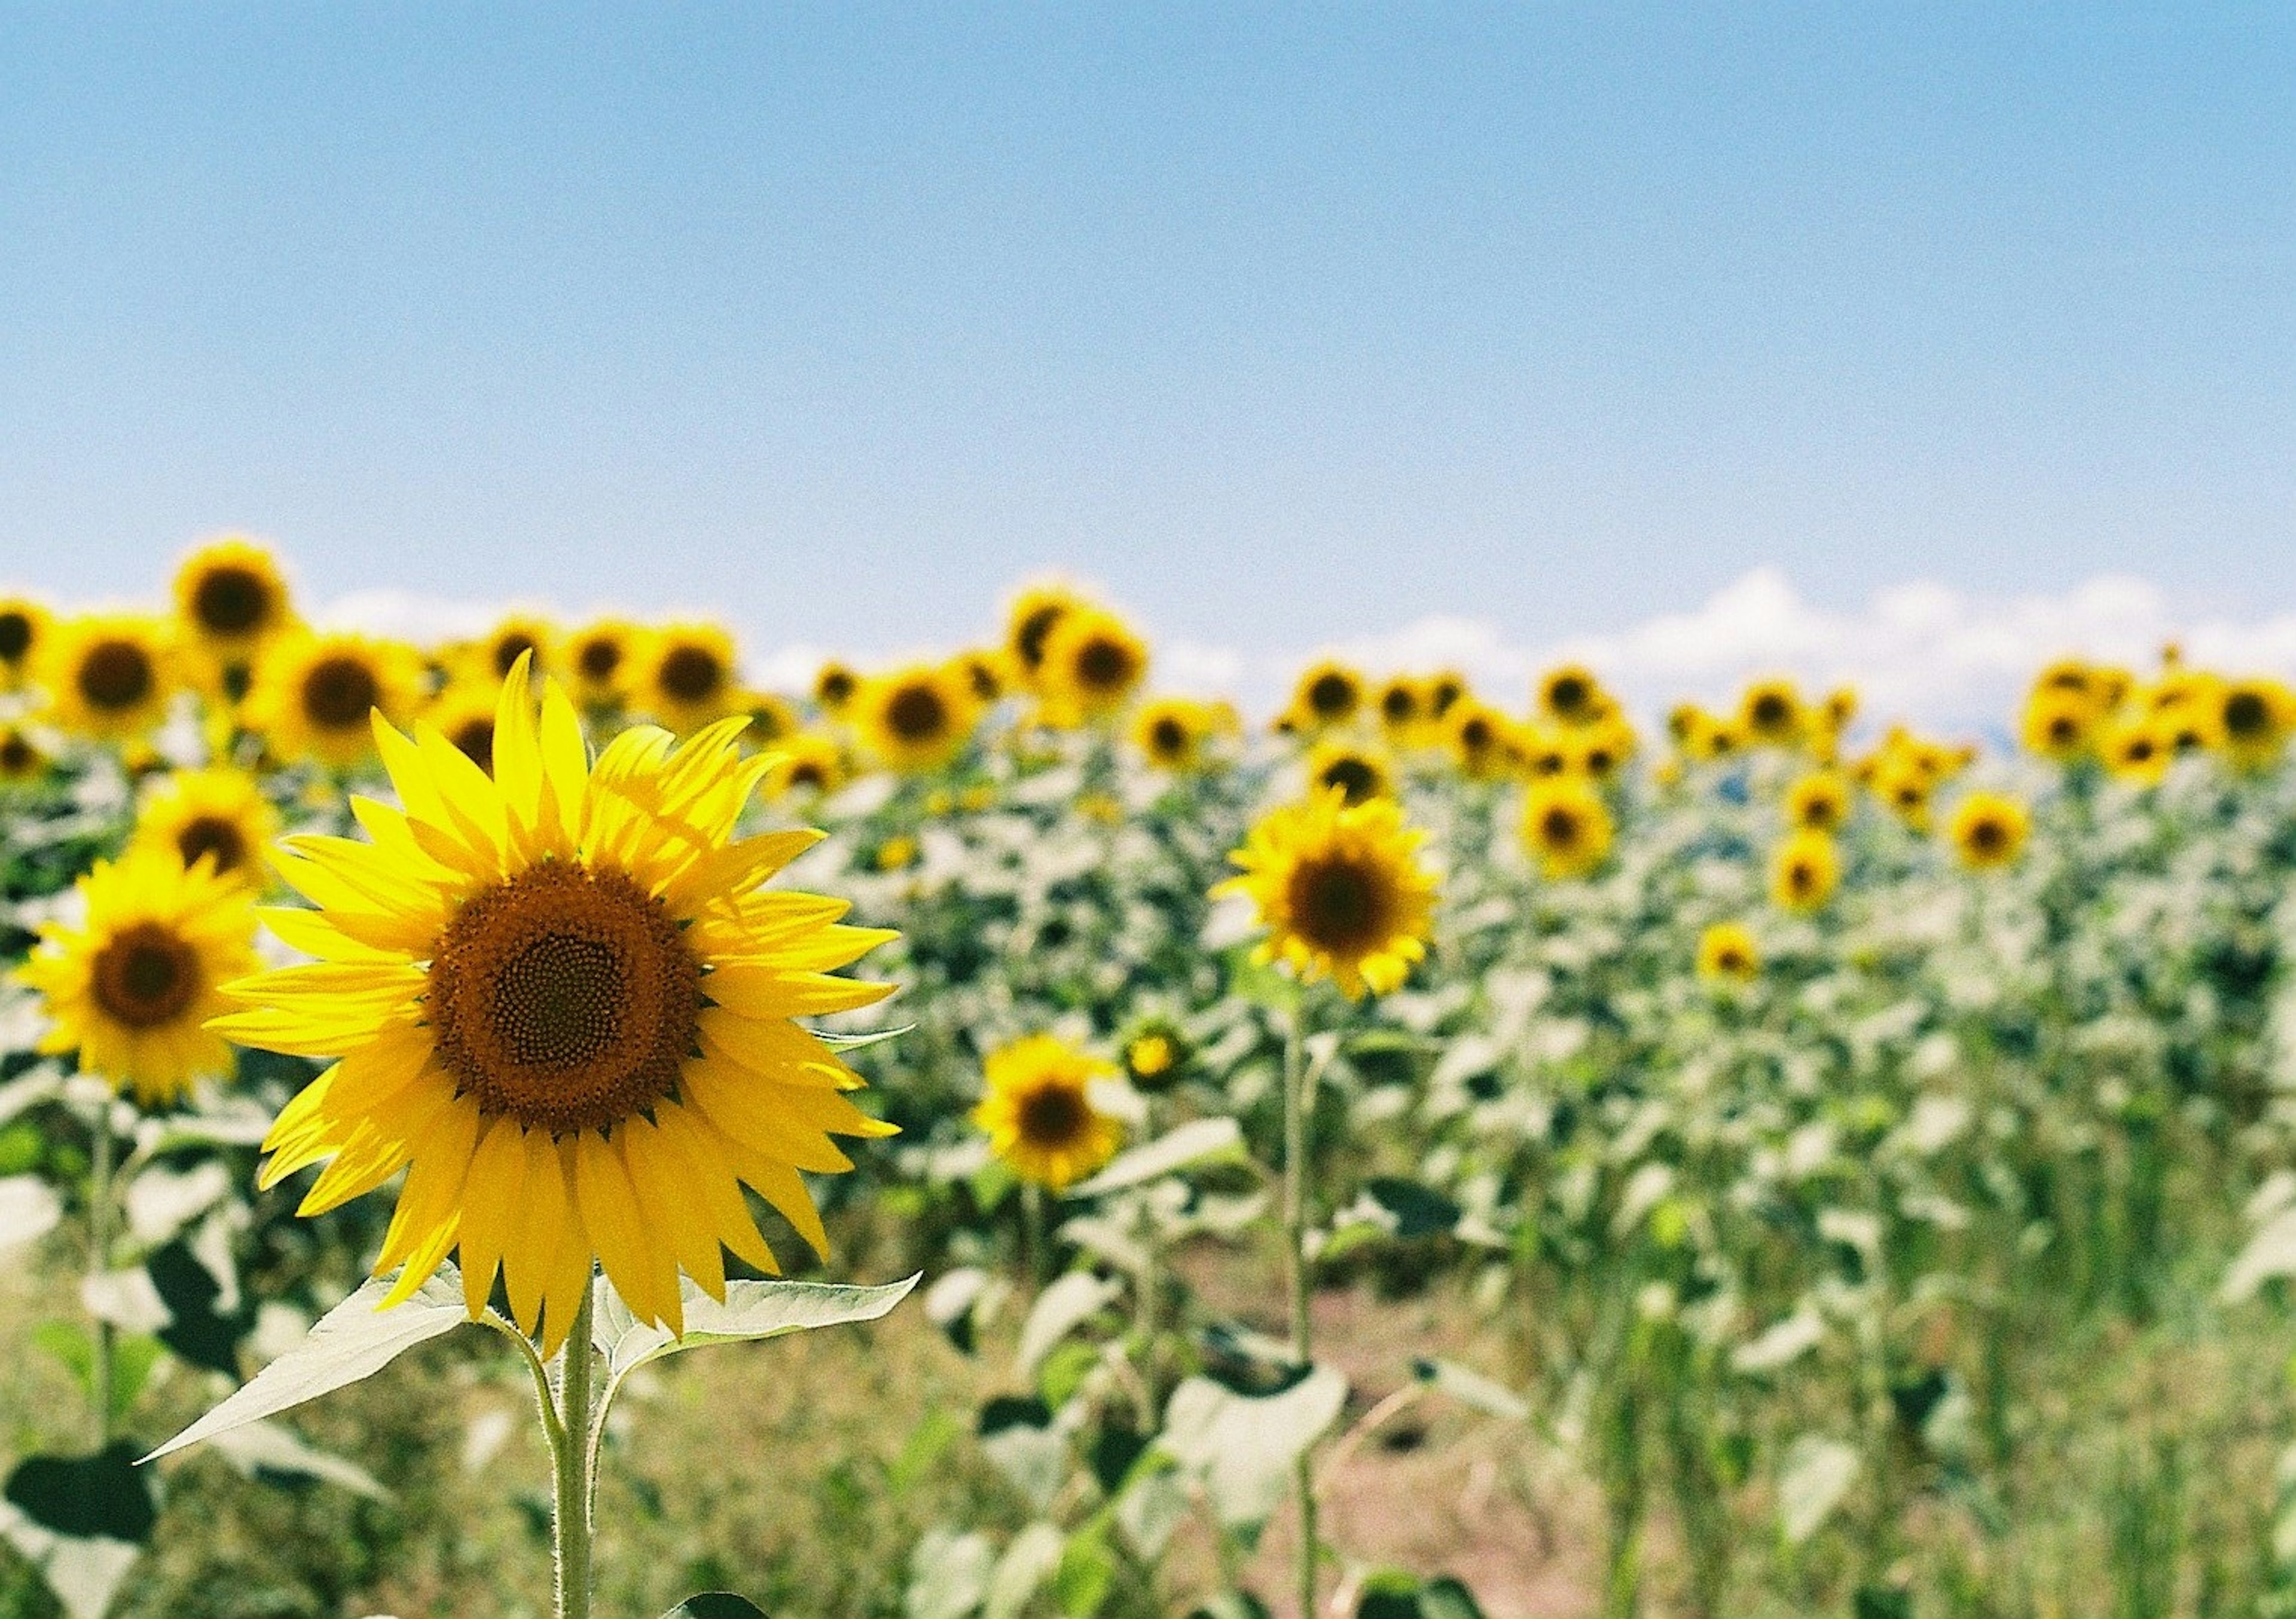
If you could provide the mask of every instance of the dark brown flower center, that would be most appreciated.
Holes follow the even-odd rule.
[[[1556,715],[1568,718],[1576,716],[1586,710],[1591,699],[1592,693],[1587,682],[1578,675],[1562,675],[1553,681],[1548,689],[1548,705]]]
[[[0,737],[0,776],[13,778],[29,774],[40,762],[39,753],[20,733],[11,732]]]
[[[816,697],[824,705],[833,708],[840,707],[850,699],[856,688],[857,681],[852,672],[840,666],[823,671],[816,683]]]
[[[1325,788],[1337,787],[1341,790],[1346,803],[1351,805],[1359,804],[1376,795],[1381,784],[1380,774],[1366,760],[1348,755],[1332,761],[1317,774],[1318,784]]]
[[[1568,852],[1578,843],[1582,830],[1580,817],[1575,811],[1562,805],[1553,805],[1545,811],[1539,821],[1539,833],[1542,843],[1557,851]]]
[[[211,857],[213,871],[221,876],[244,864],[249,854],[245,838],[238,824],[223,816],[201,815],[186,822],[177,832],[176,842],[184,865],[187,870],[203,857]]]
[[[619,641],[609,635],[596,635],[586,640],[580,645],[577,657],[578,668],[586,679],[597,683],[610,682],[620,666],[625,651]]]
[[[2006,824],[1988,816],[1977,821],[1969,828],[1968,841],[1972,850],[1981,854],[1990,855],[2003,852],[2010,839]]]
[[[0,610],[0,661],[13,664],[22,661],[30,650],[33,638],[33,624],[29,614],[18,609]]]
[[[727,675],[719,659],[709,649],[693,645],[682,645],[673,648],[661,660],[659,677],[661,689],[676,701],[691,704],[703,703],[718,696]]]
[[[791,767],[788,778],[790,785],[818,789],[826,785],[826,779],[823,768],[817,761],[808,759],[800,761]]]
[[[2240,690],[2228,696],[2223,706],[2222,718],[2226,732],[2234,738],[2247,740],[2266,735],[2270,730],[2270,708],[2260,693]]]
[[[324,731],[344,731],[365,725],[372,711],[378,706],[381,692],[376,673],[365,659],[348,654],[335,654],[320,658],[306,672],[301,687],[302,711],[311,724]]]
[[[1032,1147],[1046,1149],[1060,1149],[1075,1144],[1084,1134],[1092,1115],[1080,1088],[1066,1083],[1046,1083],[1029,1092],[1020,1102],[1018,1112],[1019,1131],[1023,1140]]]
[[[539,661],[539,648],[532,636],[521,631],[510,631],[497,636],[492,647],[492,660],[496,677],[507,676],[521,656],[533,652]]]
[[[1328,672],[1319,675],[1310,683],[1307,694],[1308,706],[1314,714],[1326,719],[1343,716],[1353,709],[1357,699],[1357,691],[1353,682],[1345,675],[1336,672]]]
[[[1178,720],[1168,715],[1158,717],[1150,727],[1150,740],[1152,752],[1160,758],[1168,759],[1177,757],[1185,752],[1188,740],[1186,729]]]
[[[149,698],[156,683],[156,674],[149,652],[135,641],[111,637],[94,642],[80,659],[75,680],[82,698],[95,709],[111,711],[130,710]]]
[[[1758,729],[1769,732],[1784,728],[1792,717],[1791,705],[1783,694],[1766,691],[1759,695],[1751,707],[1751,717]]]
[[[193,593],[193,615],[202,628],[213,634],[228,638],[243,636],[264,626],[273,615],[273,593],[269,583],[261,575],[247,568],[228,564],[209,568],[200,579]]]
[[[1013,638],[1014,650],[1025,667],[1032,671],[1041,667],[1047,641],[1053,630],[1068,609],[1063,603],[1046,603],[1034,609],[1023,617],[1016,627]]]
[[[2070,715],[2059,715],[2052,717],[2047,725],[2046,733],[2053,745],[2060,747],[2070,746],[2079,740],[2079,722]]]
[[[946,734],[950,721],[947,707],[939,692],[931,685],[921,683],[903,685],[893,693],[886,706],[885,717],[888,729],[903,742],[924,743],[937,740]]]
[[[1359,954],[1381,942],[1389,930],[1393,897],[1382,874],[1344,854],[1302,862],[1292,876],[1287,896],[1294,930],[1315,949],[1339,954]]]
[[[1075,668],[1078,682],[1088,690],[1101,693],[1119,692],[1129,687],[1136,677],[1138,666],[1134,650],[1125,642],[1111,636],[1095,636],[1086,642],[1076,655]]]
[[[1416,717],[1418,707],[1417,698],[1408,687],[1390,686],[1382,693],[1381,704],[1382,717],[1391,724],[1404,724]]]
[[[458,750],[491,775],[496,722],[491,715],[474,715],[455,726],[449,739]]]
[[[120,931],[95,955],[90,985],[96,1002],[114,1021],[137,1030],[159,1027],[183,1015],[201,989],[200,960],[194,948],[172,930],[156,922],[141,922]]]
[[[1464,690],[1462,683],[1453,679],[1446,678],[1437,681],[1430,693],[1430,708],[1432,715],[1439,719],[1463,697]]]
[[[702,994],[701,970],[665,909],[625,876],[553,861],[533,867],[466,902],[441,936],[429,975],[428,1008],[442,1062],[484,1111],[557,1133],[585,1129],[604,1130],[674,1093],[683,1061],[693,1049]]]

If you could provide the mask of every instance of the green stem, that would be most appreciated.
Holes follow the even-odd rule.
[[[115,1145],[111,1126],[111,1100],[108,1095],[98,1104],[94,1126],[89,1192],[90,1269],[93,1278],[107,1276],[111,1263]],[[110,1321],[99,1318],[94,1323],[92,1386],[99,1449],[111,1440],[114,1386],[115,1334]]]
[[[584,1294],[561,1358],[557,1425],[552,1439],[554,1481],[554,1517],[557,1619],[590,1619],[592,1608],[592,1493],[594,1451],[591,1443],[595,1353],[592,1340],[594,1288],[587,1288]]]
[[[1022,1185],[1024,1268],[1035,1288],[1040,1291],[1050,1280],[1051,1270],[1043,1188],[1033,1181]]]
[[[1290,1297],[1292,1336],[1295,1362],[1303,1368],[1312,1364],[1312,1328],[1307,1233],[1308,1159],[1306,1075],[1301,1007],[1295,1002],[1287,1023],[1283,1069],[1283,1119],[1285,1147],[1284,1216],[1286,1237],[1286,1280]],[[1311,1446],[1303,1450],[1294,1464],[1294,1486],[1299,1515],[1298,1582],[1300,1619],[1315,1619],[1318,1565],[1316,1509]]]

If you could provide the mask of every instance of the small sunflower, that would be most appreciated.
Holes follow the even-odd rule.
[[[263,643],[291,628],[293,617],[287,583],[269,552],[236,536],[204,545],[186,558],[175,575],[174,592],[178,616],[199,646],[222,662],[246,665]]]
[[[1607,782],[1617,777],[1636,751],[1636,740],[1633,729],[1621,715],[1614,714],[1593,724],[1571,729],[1566,733],[1565,745],[1569,770],[1595,781]]]
[[[217,1019],[217,1031],[250,1045],[337,1060],[284,1108],[266,1139],[263,1186],[329,1159],[299,1210],[316,1215],[407,1172],[375,1271],[400,1271],[386,1304],[405,1299],[457,1247],[469,1310],[480,1312],[500,1271],[512,1315],[554,1353],[587,1291],[595,1261],[639,1319],[682,1329],[679,1272],[723,1298],[723,1247],[767,1272],[778,1269],[739,1191],[746,1182],[821,1250],[827,1239],[800,1173],[850,1167],[829,1137],[890,1134],[840,1094],[861,1082],[795,1019],[870,1005],[890,989],[834,974],[892,935],[840,925],[842,902],[760,886],[819,835],[805,829],[734,838],[737,821],[769,762],[740,756],[738,716],[708,726],[681,745],[652,725],[624,731],[592,762],[572,703],[553,685],[537,715],[521,661],[499,694],[492,780],[428,725],[410,739],[378,719],[374,734],[402,808],[354,800],[371,840],[295,837],[276,865],[319,909],[266,912],[271,928],[316,961],[256,975],[230,987],[245,1010]]]
[[[1374,706],[1382,729],[1392,746],[1406,747],[1417,741],[1426,723],[1434,716],[1424,683],[1411,676],[1397,675],[1382,682],[1375,696]]]
[[[1712,924],[1702,931],[1696,950],[1696,969],[1699,976],[1707,979],[1751,982],[1759,976],[1762,957],[1751,931],[1741,922],[1726,921]]]
[[[1019,683],[1030,691],[1041,691],[1041,673],[1052,634],[1062,619],[1073,611],[1089,605],[1070,588],[1058,584],[1041,584],[1025,588],[1012,604],[1008,613],[1004,648]]]
[[[1527,791],[1521,825],[1525,845],[1540,861],[1546,876],[1555,880],[1584,876],[1600,866],[1609,853],[1616,833],[1612,818],[1602,794],[1585,779],[1567,775],[1535,781]]]
[[[1930,810],[1936,776],[1915,758],[1894,757],[1882,760],[1874,769],[1870,785],[1874,796],[1892,811],[1906,827],[1918,831],[1927,830],[1930,822]]]
[[[2140,720],[2117,725],[2106,735],[2101,751],[2107,771],[2120,781],[2144,787],[2157,785],[2165,776],[2175,756],[2153,724]]]
[[[2038,683],[2027,699],[2021,719],[2021,734],[2024,746],[2031,752],[2063,764],[2086,756],[2095,747],[2099,716],[2094,699],[2082,691],[2057,684]]]
[[[610,617],[592,622],[565,639],[561,657],[562,670],[578,703],[593,709],[615,709],[627,705],[638,674],[644,660],[646,633],[641,626],[623,619]]]
[[[1423,684],[1429,719],[1442,721],[1456,704],[1471,695],[1470,683],[1464,675],[1457,671],[1446,669],[1430,676]]]
[[[865,683],[851,705],[853,720],[867,750],[894,770],[913,773],[938,770],[955,758],[968,741],[979,715],[963,677],[945,665],[918,665],[873,677]]]
[[[1114,1074],[1111,1065],[1071,1048],[1054,1035],[1037,1034],[989,1052],[984,1063],[986,1093],[972,1116],[989,1138],[991,1150],[1024,1180],[1057,1192],[1094,1173],[1112,1157],[1123,1136],[1119,1122],[1093,1106],[1088,1091],[1094,1080]]]
[[[1535,691],[1538,707],[1554,721],[1565,724],[1587,724],[1603,717],[1612,707],[1595,674],[1583,666],[1573,664],[1554,668],[1541,677]]]
[[[1554,725],[1530,725],[1517,733],[1525,773],[1534,779],[1559,778],[1572,773],[1575,761],[1573,748],[1569,745],[1564,730]]]
[[[1517,765],[1514,724],[1498,709],[1469,696],[1450,706],[1442,721],[1445,739],[1453,760],[1463,775],[1476,781],[1495,781],[1511,773]]]
[[[1859,695],[1854,688],[1844,686],[1829,691],[1819,707],[1816,717],[1818,726],[1826,736],[1838,738],[1854,720],[1859,709]]]
[[[1966,797],[1955,810],[1948,832],[1963,864],[1974,871],[1996,870],[2014,863],[2021,854],[2030,834],[2030,814],[2022,803],[2005,795],[1978,791]]]
[[[1819,830],[1803,830],[1791,835],[1780,846],[1773,860],[1771,888],[1773,902],[1783,909],[1801,913],[1813,912],[1824,907],[1833,894],[1840,879],[1840,856],[1833,838]]]
[[[1680,747],[1685,756],[1694,761],[1713,762],[1734,757],[1743,750],[1744,736],[1734,721],[1721,718],[1693,707],[1681,715]]]
[[[419,705],[423,681],[419,658],[403,644],[344,633],[299,635],[275,644],[259,663],[246,711],[251,727],[264,733],[273,752],[287,759],[313,759],[339,770],[372,759],[375,747],[370,716],[378,710],[390,720],[403,719]]]
[[[253,912],[246,891],[204,863],[187,869],[172,851],[145,848],[96,865],[77,884],[86,912],[78,928],[51,922],[41,928],[39,943],[15,977],[42,995],[52,1026],[37,1046],[48,1054],[77,1051],[79,1067],[134,1093],[145,1107],[161,1106],[180,1097],[196,1079],[227,1073],[233,1062],[230,1046],[203,1026],[226,1007],[220,986],[252,968]]]
[[[1154,768],[1177,773],[1193,771],[1202,764],[1206,747],[1218,724],[1203,704],[1185,698],[1161,698],[1143,704],[1133,717],[1129,734],[1134,745]]]
[[[51,627],[51,617],[41,602],[23,595],[0,595],[0,691],[16,691],[28,683],[38,664],[41,647]]]
[[[1836,771],[1812,772],[1798,780],[1790,788],[1784,802],[1784,817],[1791,829],[1830,833],[1837,831],[1847,822],[1852,801],[1850,783]]]
[[[1756,746],[1792,747],[1800,741],[1806,728],[1806,712],[1798,689],[1792,682],[1780,677],[1758,681],[1745,690],[1739,707],[1738,725],[1749,740]]]
[[[1044,658],[1037,671],[1037,685],[1045,701],[1046,718],[1054,724],[1075,724],[1103,718],[1124,707],[1146,675],[1150,658],[1145,642],[1116,615],[1098,608],[1078,608],[1062,615],[1046,641]]]
[[[1188,1042],[1170,1019],[1159,1016],[1140,1020],[1122,1042],[1123,1069],[1135,1090],[1153,1096],[1168,1092],[1180,1082],[1192,1052]]]
[[[849,775],[840,745],[834,738],[815,732],[801,732],[783,739],[772,751],[775,762],[765,779],[765,790],[778,799],[802,793],[824,797],[839,790]]]
[[[2218,692],[2217,729],[2223,749],[2237,768],[2246,771],[2267,770],[2279,760],[2296,728],[2296,693],[2281,682],[2265,679],[2226,681]]]
[[[813,694],[816,706],[826,715],[838,717],[845,714],[861,688],[862,677],[849,666],[840,661],[832,660],[823,665],[815,677]]]
[[[424,711],[424,720],[481,770],[492,774],[495,726],[500,677],[496,675],[481,683],[475,677],[456,682],[442,691]]]
[[[675,734],[687,734],[726,716],[733,710],[739,691],[734,642],[724,630],[711,625],[686,624],[664,626],[652,635],[640,686],[640,704]]]
[[[1349,806],[1338,790],[1327,790],[1305,802],[1282,806],[1263,816],[1231,859],[1243,873],[1214,887],[1214,895],[1238,894],[1250,897],[1268,933],[1255,959],[1283,961],[1309,983],[1328,974],[1349,999],[1399,988],[1414,963],[1424,958],[1437,885],[1416,857],[1427,834],[1406,827],[1399,805],[1384,797]]]
[[[503,619],[477,644],[478,665],[489,686],[497,686],[522,656],[529,658],[535,675],[558,673],[557,629],[545,617],[532,613],[512,613]]]
[[[137,814],[132,845],[169,852],[185,869],[206,861],[213,872],[234,887],[258,892],[267,880],[262,854],[279,832],[279,815],[256,777],[238,768],[217,766],[175,773],[161,778],[145,798]]]
[[[50,715],[60,728],[77,736],[117,742],[131,740],[150,732],[163,719],[176,684],[176,668],[170,641],[161,623],[141,615],[102,615],[72,618],[57,623],[45,638],[40,682],[47,693]]]
[[[751,691],[742,695],[739,707],[749,717],[750,723],[742,734],[744,744],[770,750],[800,730],[802,723],[793,704],[777,693]]]
[[[45,778],[51,761],[43,750],[19,725],[0,725],[0,787],[22,787]]]
[[[953,666],[964,680],[975,701],[984,707],[992,707],[1004,698],[1013,683],[1004,653],[992,650],[974,650],[959,654],[953,661]]]
[[[1357,805],[1375,798],[1394,797],[1395,786],[1393,773],[1384,758],[1374,749],[1338,739],[1327,739],[1312,748],[1305,764],[1308,789],[1312,794],[1336,788],[1349,805]]]
[[[1286,715],[1292,720],[1294,730],[1314,732],[1347,724],[1354,719],[1365,702],[1364,678],[1351,666],[1326,658],[1311,666],[1299,676]]]

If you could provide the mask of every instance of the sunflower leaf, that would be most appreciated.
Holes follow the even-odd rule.
[[[813,1036],[834,1051],[841,1053],[857,1051],[897,1039],[914,1031],[916,1026],[913,1023],[889,1029],[862,1034],[844,1034],[818,1030],[809,1030]]]
[[[660,1619],[767,1619],[764,1611],[742,1597],[726,1591],[710,1591],[695,1594],[662,1615]]]
[[[1182,1124],[1152,1142],[1121,1154],[1095,1176],[1069,1189],[1068,1197],[1087,1198],[1129,1187],[1208,1161],[1242,1161],[1246,1157],[1240,1124],[1231,1116],[1201,1118]]]

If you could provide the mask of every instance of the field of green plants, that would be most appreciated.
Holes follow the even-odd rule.
[[[199,552],[146,612],[0,598],[0,1336],[7,1340],[0,1615],[259,1617],[1259,1615],[2296,1616],[2296,696],[2268,673],[2054,663],[1988,740],[1925,737],[1777,678],[1726,704],[1629,714],[1593,669],[1557,668],[1529,691],[1477,691],[1456,672],[1314,666],[1275,716],[1159,693],[1153,646],[1088,591],[1031,586],[972,652],[890,669],[829,665],[807,691],[752,691],[722,628],[508,615],[488,638],[424,647],[307,627],[268,554],[236,542]]]

